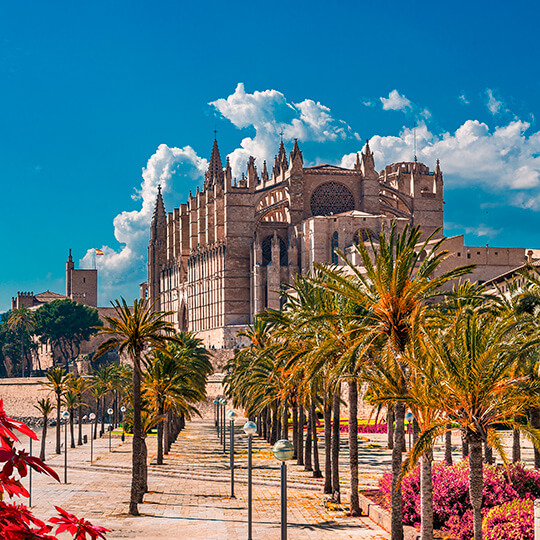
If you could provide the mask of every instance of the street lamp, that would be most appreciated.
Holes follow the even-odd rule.
[[[30,508],[32,505],[32,467],[29,467],[29,502],[28,507]],[[29,437],[29,452],[30,458],[32,455],[32,437]]]
[[[405,416],[407,423],[409,443],[409,449],[411,449],[411,423],[413,418],[413,414],[411,412],[407,412]]]
[[[109,416],[109,424],[108,428],[109,434],[109,452],[111,452],[111,437],[112,431],[111,416],[113,413],[114,412],[112,408],[108,408],[107,412]]]
[[[222,419],[221,434],[222,436],[223,450],[224,455],[226,452],[226,434],[225,413],[225,408],[227,404],[227,400],[225,398],[221,398],[220,402],[221,402],[222,408],[221,415]]]
[[[124,415],[126,411],[126,407],[125,406],[121,406],[120,409],[121,413],[122,431],[121,441],[124,442],[125,440],[125,432],[124,419]]]
[[[67,435],[68,425],[69,412],[65,410],[62,414],[62,417],[65,421],[65,448],[64,455],[65,453],[64,468],[64,483],[67,484],[67,453],[68,445],[67,443],[68,439]]]
[[[214,401],[213,399],[214,407],[214,422],[216,429],[218,426],[218,418],[217,414],[218,408],[218,402],[216,398]]]
[[[252,540],[252,438],[257,432],[257,425],[252,421],[248,421],[244,424],[243,429],[245,433],[248,437],[248,540]]]
[[[287,540],[287,490],[286,486],[287,470],[286,462],[292,458],[294,454],[294,447],[292,443],[285,439],[277,441],[273,447],[273,453],[275,458],[281,462],[281,540]]]
[[[231,481],[231,493],[230,497],[235,499],[234,490],[234,421],[237,415],[232,409],[227,412],[227,417],[230,422],[230,459]]]
[[[92,432],[93,424],[94,419],[95,421],[96,416],[94,413],[90,413],[88,417],[90,421],[90,425],[91,429],[90,430],[91,450],[91,458],[90,463],[92,463],[93,459],[93,440],[94,440]]]

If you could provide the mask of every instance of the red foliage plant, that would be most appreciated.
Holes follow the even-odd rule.
[[[2,398],[0,401],[0,538],[7,540],[58,540],[52,533],[53,527],[36,518],[24,504],[7,503],[3,500],[6,495],[10,498],[17,497],[28,497],[29,493],[20,481],[27,476],[29,466],[39,473],[48,475],[59,481],[59,477],[54,470],[46,465],[39,459],[30,455],[23,450],[16,449],[14,444],[19,441],[15,431],[37,440],[36,434],[23,423],[10,418],[5,414]],[[98,527],[63,510],[55,506],[61,518],[50,518],[50,522],[58,526],[55,535],[67,531],[77,540],[85,540],[88,535],[89,540],[105,539],[105,533],[110,531],[102,527]],[[14,477],[14,472],[18,473],[18,478]]]

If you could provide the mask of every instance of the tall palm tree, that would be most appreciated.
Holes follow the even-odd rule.
[[[92,377],[92,381],[90,389],[90,392],[94,398],[96,403],[95,417],[94,421],[93,432],[91,435],[95,440],[97,438],[98,424],[100,416],[100,405],[101,407],[101,414],[104,415],[104,407],[102,403],[104,395],[108,392],[107,386],[102,383],[99,379],[95,378],[93,373]]]
[[[34,326],[34,312],[30,311],[27,307],[22,307],[20,308],[14,309],[9,313],[9,317],[7,323],[9,329],[15,332],[19,331],[21,352],[21,373],[23,378],[25,375],[25,370],[26,356],[24,347],[25,335],[33,332]],[[29,377],[32,369],[31,362],[30,361],[27,372]]]
[[[107,326],[100,327],[98,334],[108,336],[107,340],[99,346],[96,356],[97,358],[112,350],[117,349],[120,355],[125,354],[130,358],[133,364],[133,379],[132,383],[133,401],[132,483],[129,510],[130,515],[139,515],[138,504],[143,492],[144,475],[145,467],[143,452],[143,438],[141,422],[141,381],[142,377],[141,360],[145,350],[151,348],[162,350],[166,349],[167,343],[173,339],[174,328],[172,324],[165,319],[173,313],[156,311],[147,299],[135,299],[133,308],[129,307],[123,297],[120,301],[116,300],[113,304],[116,313],[114,317],[104,317]]]
[[[427,302],[441,295],[441,288],[444,284],[469,272],[472,267],[462,267],[446,273],[439,273],[439,266],[449,252],[442,249],[443,239],[435,240],[432,235],[422,242],[420,228],[406,226],[400,235],[394,222],[388,234],[383,230],[378,238],[378,244],[370,236],[369,243],[361,242],[354,247],[362,262],[362,269],[355,266],[340,252],[348,273],[320,267],[321,271],[330,279],[319,281],[322,286],[350,300],[359,308],[358,324],[362,327],[355,349],[359,357],[385,348],[399,370],[401,392],[393,407],[395,423],[393,448],[392,452],[391,531],[393,540],[403,540],[402,498],[401,486],[398,481],[401,471],[404,436],[405,399],[407,395],[408,368],[403,356],[412,335],[413,328],[420,328],[426,319],[430,308]]]
[[[55,368],[51,368],[47,374],[47,381],[45,384],[55,393],[56,397],[56,453],[61,455],[61,424],[60,420],[62,401],[63,397],[68,390],[70,381],[72,377],[64,368],[57,367]]]
[[[45,454],[46,440],[48,424],[48,418],[50,414],[54,409],[54,406],[49,398],[41,398],[38,402],[38,404],[34,406],[41,414],[43,419],[43,427],[41,441],[40,459],[44,462],[46,457]]]
[[[482,540],[482,506],[483,476],[482,443],[486,442],[499,453],[506,464],[507,458],[497,427],[502,425],[517,429],[531,440],[536,447],[540,447],[540,431],[523,424],[515,422],[515,418],[524,414],[532,402],[538,404],[539,383],[526,376],[515,377],[515,359],[529,344],[524,343],[514,321],[495,316],[491,313],[465,308],[455,314],[453,322],[446,332],[440,330],[426,332],[423,358],[430,358],[431,362],[421,361],[414,366],[431,390],[423,396],[423,408],[440,412],[442,418],[433,420],[420,436],[404,466],[405,473],[432,447],[436,437],[446,432],[449,422],[457,424],[468,441],[470,470],[469,483],[470,501],[474,511],[474,540]]]

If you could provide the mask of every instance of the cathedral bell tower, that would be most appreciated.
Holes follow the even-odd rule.
[[[161,303],[159,297],[161,293],[160,276],[161,270],[166,261],[167,253],[167,230],[165,209],[161,190],[161,186],[158,186],[158,192],[156,200],[155,207],[150,229],[150,241],[148,247],[148,296],[151,303],[155,302],[154,307],[155,312],[161,310]]]

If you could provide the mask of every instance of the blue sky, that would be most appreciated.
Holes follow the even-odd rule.
[[[0,311],[9,308],[10,298],[18,291],[64,290],[64,265],[69,247],[79,262],[92,247],[104,248],[106,255],[100,259],[100,305],[122,294],[130,301],[138,294],[138,282],[145,280],[144,263],[148,219],[158,181],[164,185],[168,211],[198,185],[216,128],[222,156],[229,154],[238,175],[248,153],[256,154],[258,163],[273,156],[282,128],[287,144],[297,135],[308,164],[324,161],[345,165],[370,137],[378,169],[396,159],[412,159],[412,128],[416,126],[418,158],[433,167],[438,156],[445,176],[445,225],[447,234],[465,233],[467,243],[540,248],[538,229],[540,213],[539,54],[537,36],[538,4],[530,2],[302,2],[55,2],[0,2],[0,130],[1,220]]]

